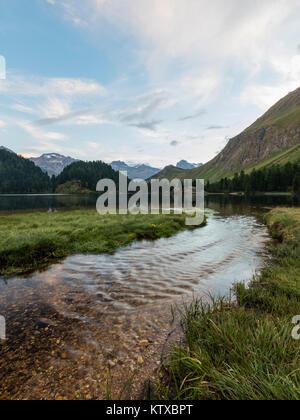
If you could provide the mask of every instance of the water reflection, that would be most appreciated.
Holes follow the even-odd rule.
[[[98,195],[94,194],[68,195],[50,195],[0,195],[0,212],[11,213],[18,211],[48,211],[48,209],[57,210],[79,209],[88,208],[95,208]],[[287,206],[300,205],[299,200],[288,195],[282,195],[274,196],[270,195],[257,197],[229,196],[221,195],[209,195],[205,197],[206,208],[213,208],[217,210],[225,210],[229,215],[233,210],[237,214],[241,211],[247,211],[251,208],[257,207],[283,205]]]

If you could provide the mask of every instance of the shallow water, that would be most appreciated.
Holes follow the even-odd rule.
[[[188,231],[166,239],[161,239],[155,242],[144,241],[119,251],[113,255],[89,256],[76,256],[68,258],[63,264],[55,266],[48,272],[38,276],[42,280],[50,275],[63,279],[69,286],[86,291],[93,297],[94,304],[100,308],[104,305],[108,306],[110,311],[125,311],[157,301],[168,300],[185,294],[210,292],[214,294],[227,294],[233,282],[250,280],[261,263],[263,247],[267,237],[266,229],[253,217],[237,216],[226,218],[211,213],[207,227],[192,232]]]
[[[217,205],[219,212],[210,210],[208,226],[200,229],[184,232],[172,237],[154,242],[144,241],[120,250],[112,255],[87,256],[79,255],[73,256],[41,273],[36,273],[28,277],[17,277],[5,281],[0,279],[0,314],[5,316],[7,324],[7,340],[0,347],[0,398],[105,398],[101,386],[105,381],[106,369],[110,367],[116,391],[138,366],[139,373],[130,389],[130,397],[137,396],[144,380],[155,372],[170,331],[174,325],[170,309],[172,305],[189,299],[193,296],[228,295],[234,282],[251,280],[256,271],[269,260],[264,247],[269,240],[268,233],[259,216],[260,211],[256,207],[248,208],[223,206]]]

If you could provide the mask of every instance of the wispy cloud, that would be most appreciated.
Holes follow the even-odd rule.
[[[0,93],[8,93],[12,95],[27,97],[41,96],[48,97],[72,97],[86,95],[94,95],[103,96],[106,94],[106,90],[102,85],[95,81],[86,79],[66,78],[46,78],[44,77],[15,74],[7,74],[7,80],[0,80]]]
[[[65,114],[59,117],[49,118],[42,119],[31,122],[33,126],[46,126],[58,124],[66,121],[73,120],[74,118],[86,116],[91,113],[91,110],[78,110],[80,111],[76,111]]]
[[[206,110],[202,110],[200,111],[199,111],[193,114],[189,115],[183,117],[178,119],[178,121],[185,121],[200,118],[198,117],[202,117],[202,116],[207,114],[207,111]]]
[[[132,124],[130,124],[131,127],[135,127],[141,129],[149,130],[152,131],[156,131],[157,128],[159,124],[160,124],[164,121],[160,120],[153,120],[151,121],[138,123]]]
[[[33,137],[41,141],[46,140],[61,141],[69,139],[66,135],[58,132],[43,131],[36,127],[34,127],[30,121],[22,120],[20,121],[16,121],[16,124],[23,129],[29,134]]]
[[[207,129],[208,130],[219,130],[229,128],[228,126],[226,127],[227,126],[217,125],[210,125],[212,126],[208,126]]]
[[[28,114],[35,114],[36,112],[32,107],[28,106],[18,103],[13,105],[12,104],[11,109],[12,109],[21,113]]]

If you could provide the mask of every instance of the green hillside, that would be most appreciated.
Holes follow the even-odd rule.
[[[0,193],[3,194],[26,193],[47,193],[52,191],[51,181],[48,175],[42,172],[40,168],[36,167],[34,163],[12,152],[5,150],[3,147],[0,151]]]
[[[113,170],[111,166],[101,161],[89,162],[78,161],[73,163],[65,168],[61,174],[60,174],[52,181],[54,185],[54,189],[59,192],[70,193],[79,192],[96,191],[96,185],[100,179],[113,179],[118,185],[119,177],[119,173]]]
[[[231,177],[237,172],[243,170],[247,173],[251,172],[253,168],[260,169],[274,165],[283,165],[288,162],[295,163],[300,162],[300,87],[277,103],[252,125],[239,135],[231,139],[223,151],[212,160],[201,167],[191,170],[178,172],[169,167],[155,176],[157,178],[162,178],[165,172],[169,179],[176,177],[183,178],[202,178],[214,182],[225,177]]]

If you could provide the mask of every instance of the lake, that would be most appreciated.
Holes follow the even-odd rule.
[[[95,208],[98,195],[94,194],[69,195],[49,194],[20,195],[15,194],[13,195],[0,195],[0,212],[7,214],[10,213],[26,211],[34,211],[65,210],[89,208]],[[271,195],[256,197],[227,196],[223,195],[208,195],[206,198],[206,207],[215,206],[223,207],[224,208],[232,205],[236,208],[259,206],[268,206],[285,205],[290,206],[299,203],[293,199],[293,197],[286,195]]]

